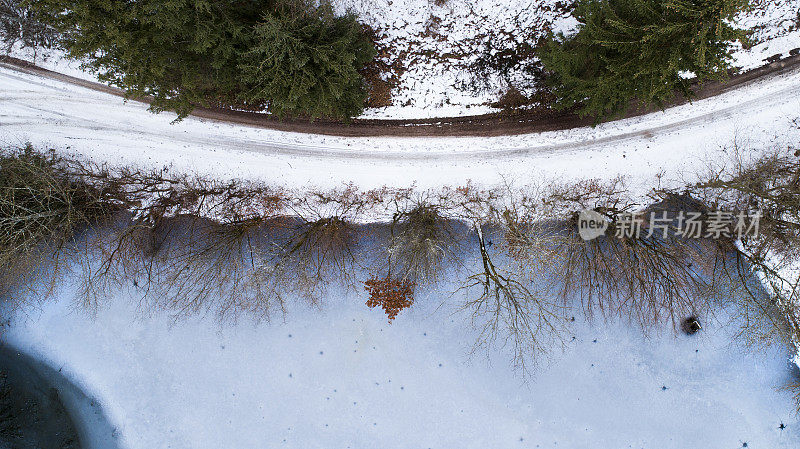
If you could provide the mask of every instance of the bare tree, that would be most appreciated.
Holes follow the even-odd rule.
[[[457,229],[458,223],[444,216],[440,206],[427,203],[417,203],[407,210],[399,210],[393,215],[390,227],[390,238],[388,246],[388,262],[392,265],[391,270],[399,279],[407,279],[416,285],[423,283],[437,283],[446,269],[459,265],[463,243]]]
[[[742,236],[741,242],[732,247],[736,257],[732,273],[740,278],[746,294],[737,298],[743,328],[741,334],[748,342],[761,344],[778,341],[798,347],[800,331],[800,246],[800,160],[794,148],[778,149],[751,159],[745,158],[738,147],[734,147],[731,159],[722,166],[710,168],[702,181],[687,188],[688,192],[705,202],[723,207],[733,215],[759,213],[758,228]],[[754,275],[759,282],[755,283],[750,280]]]
[[[539,357],[547,352],[553,343],[563,343],[566,319],[563,313],[563,307],[557,304],[544,292],[538,290],[532,280],[519,277],[519,273],[497,266],[489,248],[489,244],[480,225],[475,226],[480,256],[480,269],[468,278],[463,288],[471,297],[462,307],[472,313],[473,321],[480,329],[477,347],[489,345],[498,340],[511,346],[514,365],[523,371],[527,371],[535,365]]]
[[[45,289],[45,296],[54,288],[58,275],[68,268],[70,244],[75,235],[89,226],[107,219],[114,212],[114,207],[102,201],[101,194],[91,186],[74,179],[70,176],[67,162],[53,154],[36,153],[30,146],[22,150],[0,155],[0,297],[22,288],[35,289],[39,287]]]
[[[350,287],[356,284],[355,278],[358,265],[357,230],[353,224],[340,217],[325,217],[310,221],[302,220],[290,228],[288,238],[276,249],[276,263],[282,266],[292,267],[293,277],[296,281],[296,287],[310,297],[317,298],[327,285],[337,282]]]
[[[710,310],[714,292],[720,288],[721,259],[715,243],[677,238],[674,222],[668,232],[649,232],[651,212],[674,220],[682,205],[661,203],[642,210],[630,197],[619,179],[604,183],[589,180],[576,183],[552,186],[516,201],[509,201],[499,221],[503,224],[504,240],[510,257],[517,262],[518,268],[547,283],[548,289],[560,297],[565,308],[577,303],[588,318],[598,314],[605,318],[627,317],[646,329],[664,321],[671,322],[676,329],[681,318],[706,313]],[[587,209],[606,219],[608,227],[606,234],[586,242],[578,233],[579,213]],[[642,222],[642,231],[629,236],[618,232],[622,216],[631,216]]]

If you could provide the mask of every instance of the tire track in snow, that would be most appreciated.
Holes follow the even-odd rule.
[[[765,95],[735,102],[722,108],[655,126],[593,138],[574,139],[554,144],[513,146],[484,150],[434,148],[427,151],[398,151],[384,148],[358,149],[329,145],[318,145],[296,142],[292,143],[248,138],[233,139],[229,136],[201,135],[173,130],[153,129],[130,122],[124,123],[106,120],[102,117],[89,118],[84,115],[76,117],[70,111],[89,108],[98,101],[119,103],[118,99],[79,87],[54,84],[38,80],[32,76],[22,76],[0,68],[0,85],[6,86],[9,80],[28,87],[9,92],[0,87],[0,102],[13,105],[17,111],[22,110],[31,111],[31,115],[25,118],[3,113],[0,128],[27,126],[46,126],[60,129],[67,136],[70,129],[130,136],[131,139],[157,140],[166,138],[178,143],[285,156],[356,160],[365,159],[380,161],[468,161],[503,158],[522,158],[533,155],[545,155],[574,150],[595,151],[610,144],[623,144],[632,140],[647,139],[688,128],[707,125],[734,117],[742,112],[768,109],[795,99],[800,105],[800,82]],[[52,91],[52,95],[42,95],[41,88]],[[485,142],[500,138],[483,138]],[[795,69],[792,73],[797,74],[800,70]],[[429,142],[438,138],[427,138]]]

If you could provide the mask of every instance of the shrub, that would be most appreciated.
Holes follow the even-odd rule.
[[[299,224],[290,227],[288,239],[280,246],[279,258],[295,267],[294,272],[307,286],[306,296],[312,295],[315,286],[322,286],[337,280],[349,284],[354,279],[357,256],[355,249],[358,238],[355,226],[341,217],[327,217],[309,221],[302,219]]]
[[[580,24],[577,34],[569,38],[561,34],[551,39],[543,48],[540,55],[544,65],[552,74],[552,80],[562,108],[578,107],[582,115],[594,116],[597,120],[627,111],[634,99],[644,106],[656,106],[661,108],[678,93],[691,97],[690,80],[684,77],[683,73],[693,73],[698,81],[723,77],[730,67],[731,53],[730,41],[743,38],[743,33],[730,25],[734,15],[746,8],[747,0],[578,0],[573,14]]]
[[[508,110],[515,109],[531,104],[531,100],[515,87],[511,86],[505,91],[493,106]]]
[[[245,80],[253,86],[243,95],[247,102],[254,104],[264,103],[269,105],[269,110],[276,115],[299,114],[321,117],[347,118],[357,115],[363,110],[367,95],[365,84],[359,71],[375,56],[374,47],[367,39],[354,15],[335,17],[330,4],[322,2],[318,7],[303,3],[279,6],[273,13],[268,15],[255,27],[254,44],[244,55],[243,61],[239,67]]]
[[[448,265],[457,263],[459,259],[458,253],[460,245],[452,222],[443,216],[439,206],[427,204],[418,204],[410,210],[396,213],[393,218],[391,229],[392,236],[388,247],[390,270],[403,279],[408,279],[417,284],[424,282],[436,282]]]
[[[276,309],[285,314],[286,296],[292,292],[302,293],[295,283],[294,266],[276,263],[272,245],[263,238],[271,230],[269,224],[257,219],[234,223],[219,224],[193,217],[181,217],[165,220],[149,232],[154,244],[144,249],[150,250],[140,259],[147,277],[145,283],[153,292],[149,295],[152,305],[167,308],[181,317],[207,311],[213,312],[221,319],[234,320],[244,314],[257,318],[269,318]]]

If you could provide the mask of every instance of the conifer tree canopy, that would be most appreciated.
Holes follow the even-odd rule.
[[[545,68],[552,73],[553,85],[562,108],[570,108],[577,105],[582,116],[594,116],[597,120],[622,113],[629,108],[635,99],[641,106],[656,106],[661,108],[678,93],[691,97],[689,74],[694,74],[698,81],[724,77],[730,67],[732,41],[744,38],[744,34],[730,25],[732,17],[747,6],[747,0],[578,0],[574,14],[579,23],[578,33],[568,38],[561,34],[549,40],[540,55]]]
[[[246,81],[254,87],[246,94],[245,99],[252,103],[268,103],[270,111],[279,115],[300,113],[313,116],[351,117],[361,112],[366,99],[366,90],[359,70],[376,55],[374,48],[365,38],[354,15],[335,17],[329,4],[324,3],[319,7],[309,6],[302,7],[283,5],[272,14],[265,17],[255,29],[255,44],[245,55],[241,68]]]
[[[229,107],[258,110],[266,107],[272,112],[344,117],[359,114],[363,108],[364,94],[359,69],[371,58],[372,45],[360,31],[360,26],[352,16],[327,18],[304,10],[316,11],[321,9],[296,2],[289,9],[279,2],[287,0],[31,0],[33,6],[64,34],[63,44],[70,56],[85,62],[87,67],[97,72],[100,79],[124,89],[131,96],[151,95],[154,99],[151,110],[175,110],[182,119],[196,106]],[[287,86],[295,87],[288,96],[276,88],[265,88],[265,81],[279,78]],[[291,28],[296,16],[282,13],[290,9],[306,18],[302,28],[297,32]],[[337,44],[343,37],[350,45],[340,44],[323,56],[319,56],[321,43]],[[317,75],[334,73],[339,76],[309,76],[310,70],[294,70],[307,65],[306,61],[313,61]],[[275,56],[293,59],[277,64],[272,60]],[[328,102],[346,101],[345,108]],[[280,39],[267,45],[263,40],[267,38]],[[261,71],[244,70],[250,67],[260,67]],[[364,50],[358,56],[352,54],[356,50]]]

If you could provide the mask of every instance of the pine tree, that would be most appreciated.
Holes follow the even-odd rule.
[[[175,110],[181,119],[197,106],[261,110],[267,105],[270,112],[281,114],[289,111],[314,115],[350,116],[359,114],[363,108],[363,89],[358,71],[372,56],[372,47],[353,16],[334,17],[330,7],[316,8],[301,0],[31,0],[33,6],[64,34],[64,45],[71,57],[85,61],[85,66],[96,72],[101,80],[124,89],[131,97],[152,96],[151,110]],[[284,16],[280,11],[292,11],[292,15]],[[291,8],[283,6],[286,2],[293,2]]]
[[[565,109],[579,105],[581,116],[594,116],[597,120],[625,112],[635,99],[642,106],[656,106],[661,108],[678,93],[691,98],[690,80],[685,76],[690,73],[695,75],[698,81],[724,77],[730,67],[731,55],[731,41],[744,38],[743,32],[732,27],[730,21],[736,13],[745,8],[747,0],[578,0],[574,14],[580,25],[577,34],[569,38],[561,34],[548,41],[541,55],[542,63],[553,75],[554,89],[559,97],[559,105]]]
[[[255,24],[269,4],[267,0],[138,0],[134,1],[112,0],[33,0],[33,5],[50,16],[52,21],[65,35],[65,46],[71,57],[85,61],[86,67],[97,72],[101,80],[125,89],[130,96],[153,95],[152,109],[156,111],[171,109],[184,116],[196,105],[230,104],[235,101],[239,86],[237,63],[239,54],[247,49],[251,36],[247,29]]]
[[[375,54],[374,47],[366,38],[360,25],[352,14],[336,17],[329,4],[323,2],[320,6],[294,5],[278,7],[274,13],[267,16],[255,29],[256,45],[245,55],[244,62],[240,67],[246,80],[253,87],[243,96],[246,101],[252,103],[267,103],[271,112],[280,116],[288,114],[299,114],[321,117],[347,118],[358,114],[363,110],[367,94],[364,83],[359,71]]]
[[[35,58],[39,49],[49,49],[54,47],[58,38],[58,33],[51,27],[42,22],[37,13],[21,0],[0,0],[0,42],[2,42],[3,49],[7,54],[15,45],[19,44],[24,48],[33,49]]]

